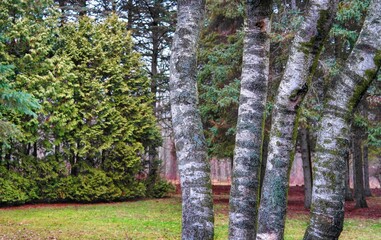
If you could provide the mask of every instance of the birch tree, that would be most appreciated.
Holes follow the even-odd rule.
[[[268,34],[270,30],[271,1],[259,0],[259,1],[246,1],[246,13],[247,15],[245,31],[242,72],[241,79],[240,101],[237,125],[237,130],[233,164],[233,176],[230,196],[229,233],[229,239],[254,239],[256,232],[257,205],[259,181],[259,175],[263,129],[264,114],[267,94],[267,89],[269,70],[269,56],[270,40]]]
[[[381,0],[373,0],[370,6],[360,35],[352,51],[345,64],[336,78],[332,79],[333,86],[328,93],[328,98],[326,102],[319,129],[314,162],[313,161],[314,170],[312,200],[310,224],[305,234],[304,239],[338,239],[343,227],[345,187],[345,156],[349,146],[349,124],[351,113],[353,109],[379,70],[381,63]]]
[[[329,31],[334,13],[336,9],[338,0],[312,0],[304,21],[294,39],[284,74],[279,87],[273,112],[273,125],[270,132],[270,138],[267,162],[261,196],[261,201],[258,216],[258,228],[257,239],[283,239],[287,200],[288,180],[289,171],[293,157],[295,147],[297,110],[307,91],[307,80],[318,58],[323,43]]]
[[[178,162],[182,192],[182,239],[213,239],[214,227],[213,207],[210,176],[210,167],[207,160],[206,143],[204,136],[200,115],[196,105],[198,101],[196,83],[196,51],[202,22],[204,13],[205,0],[178,0],[178,13],[176,31],[173,40],[172,50],[170,64],[170,98],[173,130]]]

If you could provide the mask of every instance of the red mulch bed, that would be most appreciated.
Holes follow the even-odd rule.
[[[345,207],[345,218],[356,218],[377,219],[381,219],[381,189],[372,189],[372,197],[368,197],[367,200],[368,208],[356,209],[354,201],[346,202]],[[290,217],[302,215],[309,215],[309,210],[304,209],[304,190],[302,186],[295,186],[289,188],[288,203],[288,216]],[[222,204],[227,206],[222,211],[227,213],[228,209],[227,209],[229,198],[230,186],[224,185],[213,185],[214,202],[217,203]],[[6,207],[1,209],[11,210],[12,209],[26,209],[30,208],[53,207],[80,206],[87,205],[95,205],[92,204],[64,203],[55,203],[51,204],[28,204],[20,206],[14,207]],[[181,193],[181,189],[177,185],[177,194]],[[116,203],[95,203],[98,204],[118,204]]]
[[[372,189],[372,197],[368,197],[367,200],[368,208],[355,209],[355,201],[347,201],[345,204],[345,218],[356,218],[377,219],[381,218],[381,189]],[[303,214],[308,215],[310,211],[304,208],[304,190],[303,186],[292,186],[289,188],[288,201],[288,207],[287,212],[289,217],[297,216]],[[214,185],[213,187],[214,203],[226,204],[228,205],[229,198],[230,186],[226,185]],[[177,185],[177,192],[178,194],[182,191]]]

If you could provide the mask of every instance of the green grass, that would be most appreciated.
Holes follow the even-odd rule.
[[[347,240],[376,240],[381,239],[381,219],[373,220],[375,219],[360,219],[345,219],[344,225],[344,229],[340,236],[340,239]],[[285,240],[289,240],[302,239],[306,228],[308,224],[308,216],[301,216],[296,218],[291,219],[287,219],[286,223],[285,236]]]
[[[8,209],[0,209],[0,239],[180,239],[181,229],[181,203],[178,197],[156,200],[148,200],[111,204],[78,205],[63,207],[22,208]],[[381,226],[381,220],[364,220],[348,219],[345,223],[345,227],[341,239],[349,240],[354,239],[365,240],[369,239],[374,240],[380,238]],[[285,240],[301,239],[307,226],[308,216],[301,216],[286,221]],[[215,208],[216,216],[215,239],[227,239],[228,209],[227,204],[216,204]]]

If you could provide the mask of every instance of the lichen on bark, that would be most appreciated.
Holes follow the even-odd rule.
[[[269,70],[269,57],[270,39],[268,34],[270,30],[271,1],[261,1],[247,1],[246,6],[247,16],[245,26],[245,32],[240,97],[236,139],[234,154],[232,183],[230,197],[229,230],[229,239],[254,239],[256,234],[256,227],[257,207],[259,183],[259,172],[261,161],[261,150],[263,135],[264,118]]]
[[[324,41],[326,39],[338,1],[336,0],[311,0],[307,14],[301,27],[294,38],[286,68],[279,87],[273,111],[273,124],[271,128],[270,135],[269,151],[262,189],[261,201],[258,216],[258,232],[257,239],[264,239],[263,236],[274,236],[274,239],[283,239],[287,198],[288,184],[290,167],[294,154],[297,125],[298,108],[307,91],[309,75],[313,72]],[[273,194],[274,187],[280,190],[283,197],[279,197],[279,194]]]
[[[178,14],[176,30],[173,40],[170,67],[170,98],[173,130],[182,192],[182,239],[213,239],[214,231],[214,218],[210,174],[210,166],[207,158],[206,143],[203,131],[200,114],[197,108],[196,68],[196,57],[197,45],[199,38],[201,25],[203,20],[205,1],[201,0],[190,1],[188,0],[178,0]]]
[[[304,239],[338,239],[343,227],[344,210],[346,158],[348,153],[349,141],[349,123],[352,110],[374,77],[367,76],[367,72],[378,72],[380,67],[377,63],[377,55],[381,48],[381,40],[380,36],[381,30],[381,0],[373,0],[369,8],[362,30],[358,39],[342,70],[335,80],[335,85],[328,92],[328,98],[325,103],[317,139],[317,147],[315,153],[314,162],[312,200],[310,224],[305,234]]]

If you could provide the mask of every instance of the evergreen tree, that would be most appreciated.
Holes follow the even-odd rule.
[[[206,139],[208,143],[208,151],[210,156],[217,157],[232,157],[234,147],[238,107],[240,82],[239,80],[241,72],[243,41],[242,27],[243,23],[243,12],[232,9],[240,9],[241,3],[230,2],[220,3],[212,2],[206,6],[208,15],[207,24],[202,31],[198,56],[199,71],[197,76],[200,101],[200,111],[202,118],[204,129]]]
[[[44,19],[55,12],[48,8],[52,4],[48,1],[41,1],[37,4],[33,4],[33,1],[19,1],[5,0],[0,5],[0,61],[2,72],[1,80],[2,90],[2,98],[8,103],[3,103],[3,107],[9,107],[18,109],[18,112],[2,111],[3,117],[17,126],[23,136],[20,141],[29,141],[31,137],[29,130],[36,127],[36,114],[29,109],[33,108],[37,109],[40,105],[32,95],[20,92],[22,90],[29,93],[34,93],[28,89],[23,87],[30,84],[30,72],[41,73],[46,70],[44,62],[47,57],[52,53],[49,42],[52,33],[48,28],[53,23],[48,19]],[[29,116],[19,114],[27,113]],[[47,8],[47,12],[42,10]],[[39,99],[37,95],[34,96]]]
[[[37,98],[42,108],[36,113],[37,118],[7,111],[2,109],[3,119],[9,119],[24,136],[9,144],[11,148],[2,152],[2,156],[10,163],[12,159],[16,159],[8,169],[16,172],[29,180],[33,186],[38,185],[36,199],[66,200],[83,201],[122,199],[145,195],[145,187],[136,177],[141,172],[146,150],[160,145],[160,136],[152,109],[153,97],[150,86],[151,84],[144,70],[140,55],[133,49],[132,39],[123,22],[113,15],[101,22],[97,22],[85,16],[81,17],[78,22],[68,22],[63,25],[60,16],[49,1],[43,1],[33,5],[32,1],[19,2],[5,1],[0,4],[2,11],[0,26],[1,31],[0,52],[2,74],[2,80],[6,78],[11,88],[28,92]],[[29,108],[38,107],[37,103],[30,95],[11,93],[3,86],[2,99],[8,100],[9,106],[16,107],[22,112],[32,114]],[[22,100],[13,101],[17,98]]]
[[[2,113],[9,113],[9,111],[18,112],[16,113],[25,114],[35,117],[36,115],[33,110],[40,108],[38,101],[31,95],[27,93],[14,90],[10,88],[8,78],[14,74],[12,65],[0,65],[0,125],[0,141],[5,145],[2,147],[10,147],[10,140],[13,138],[20,138],[22,134],[19,129],[5,117]]]
[[[109,172],[113,172],[113,178],[118,179],[120,187],[132,182],[140,169],[142,156],[145,148],[159,146],[159,133],[156,127],[151,104],[153,100],[150,90],[150,83],[143,70],[139,55],[132,50],[132,40],[123,23],[115,15],[108,18],[102,23],[98,24],[87,17],[82,17],[78,23],[69,23],[64,26],[61,38],[63,46],[58,54],[70,60],[72,65],[70,72],[73,76],[70,81],[59,82],[63,87],[70,88],[64,92],[72,94],[64,96],[74,104],[75,108],[68,111],[78,113],[70,119],[73,126],[64,136],[71,153],[71,163],[77,173],[81,171],[81,162],[94,167],[100,167]],[[57,109],[53,105],[51,109]]]

